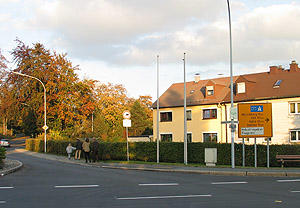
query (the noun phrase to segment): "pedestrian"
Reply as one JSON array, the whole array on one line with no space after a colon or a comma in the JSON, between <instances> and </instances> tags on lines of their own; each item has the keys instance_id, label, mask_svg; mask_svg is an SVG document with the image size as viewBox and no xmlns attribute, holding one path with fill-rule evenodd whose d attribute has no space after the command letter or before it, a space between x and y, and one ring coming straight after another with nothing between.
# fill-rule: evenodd
<instances>
[{"instance_id":1,"label":"pedestrian","mask_svg":"<svg viewBox=\"0 0 300 208\"><path fill-rule=\"evenodd\" d=\"M91 145L92 156L93 162L99 161L99 154L98 156L99 150L99 141L98 143L97 139L93 139L93 141Z\"/></svg>"},{"instance_id":2,"label":"pedestrian","mask_svg":"<svg viewBox=\"0 0 300 208\"><path fill-rule=\"evenodd\" d=\"M71 159L71 155L73 151L73 150L77 149L70 144L72 143L69 143L66 149L66 151L68 155L68 159L70 160Z\"/></svg>"},{"instance_id":3,"label":"pedestrian","mask_svg":"<svg viewBox=\"0 0 300 208\"><path fill-rule=\"evenodd\" d=\"M90 155L90 143L88 138L86 138L82 145L82 148L85 158L87 164L88 161L91 162Z\"/></svg>"},{"instance_id":4,"label":"pedestrian","mask_svg":"<svg viewBox=\"0 0 300 208\"><path fill-rule=\"evenodd\" d=\"M75 159L76 160L80 160L82 148L82 143L78 137L76 143Z\"/></svg>"}]
</instances>

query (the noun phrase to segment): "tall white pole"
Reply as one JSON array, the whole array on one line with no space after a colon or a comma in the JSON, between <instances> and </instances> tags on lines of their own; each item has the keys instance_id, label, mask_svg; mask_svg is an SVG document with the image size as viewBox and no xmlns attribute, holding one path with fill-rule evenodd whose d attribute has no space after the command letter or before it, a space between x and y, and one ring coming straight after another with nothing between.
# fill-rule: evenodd
<instances>
[{"instance_id":1,"label":"tall white pole","mask_svg":"<svg viewBox=\"0 0 300 208\"><path fill-rule=\"evenodd\" d=\"M186 53L184 53L183 63L184 73L184 164L187 165L187 127L186 110L186 70L185 66L186 58Z\"/></svg>"},{"instance_id":2,"label":"tall white pole","mask_svg":"<svg viewBox=\"0 0 300 208\"><path fill-rule=\"evenodd\" d=\"M94 114L93 116L94 112L93 111L92 116L92 130L91 128L92 132L94 132Z\"/></svg>"},{"instance_id":3,"label":"tall white pole","mask_svg":"<svg viewBox=\"0 0 300 208\"><path fill-rule=\"evenodd\" d=\"M159 163L159 141L160 137L159 130L159 119L160 121L159 116L160 116L159 109L159 55L157 55L157 163Z\"/></svg>"},{"instance_id":4,"label":"tall white pole","mask_svg":"<svg viewBox=\"0 0 300 208\"><path fill-rule=\"evenodd\" d=\"M231 111L234 107L233 100L233 78L232 61L232 42L231 25L231 20L230 7L229 0L227 0L228 11L229 23L229 27L230 45L230 81L231 99ZM235 157L234 146L235 128L234 119L231 114L231 126L230 124L231 131L231 160L232 168L235 168Z\"/></svg>"},{"instance_id":5,"label":"tall white pole","mask_svg":"<svg viewBox=\"0 0 300 208\"><path fill-rule=\"evenodd\" d=\"M127 161L129 161L129 151L128 138L128 127L126 127L126 132L127 146Z\"/></svg>"},{"instance_id":6,"label":"tall white pole","mask_svg":"<svg viewBox=\"0 0 300 208\"><path fill-rule=\"evenodd\" d=\"M41 83L44 89L44 128L43 126L44 132L44 151L46 154L47 150L47 128L48 128L46 124L46 89L43 83L39 80Z\"/></svg>"},{"instance_id":7,"label":"tall white pole","mask_svg":"<svg viewBox=\"0 0 300 208\"><path fill-rule=\"evenodd\" d=\"M17 72L12 71L12 73L22 76L31 78L36 80L40 82L42 85L44 89L44 127L43 125L44 133L44 151L46 154L47 150L47 130L48 128L46 124L46 90L45 86L41 80L35 77L25 74L24 74Z\"/></svg>"}]
</instances>

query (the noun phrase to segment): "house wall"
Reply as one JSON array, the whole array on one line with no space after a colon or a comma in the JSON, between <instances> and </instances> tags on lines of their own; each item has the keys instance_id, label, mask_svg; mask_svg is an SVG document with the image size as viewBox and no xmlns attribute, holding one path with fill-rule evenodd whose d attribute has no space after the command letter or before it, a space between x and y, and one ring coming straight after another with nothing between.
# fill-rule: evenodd
<instances>
[{"instance_id":1,"label":"house wall","mask_svg":"<svg viewBox=\"0 0 300 208\"><path fill-rule=\"evenodd\" d=\"M186 109L192 111L192 120L187 121L187 132L192 133L192 142L203 142L203 133L218 133L218 143L220 138L222 134L222 129L220 125L221 121L221 107L216 105L208 105L206 106L190 106ZM175 108L166 108L160 109L160 112L165 112L172 111L172 122L160 122L159 126L160 134L168 133L172 133L173 142L184 142L184 107L177 107ZM207 119L203 120L203 109L210 109L215 107L217 110L217 119ZM154 140L158 139L157 138L156 131L156 123L157 117L156 108L153 111L153 130Z\"/></svg>"},{"instance_id":2,"label":"house wall","mask_svg":"<svg viewBox=\"0 0 300 208\"><path fill-rule=\"evenodd\" d=\"M229 128L229 124L221 124L221 121L230 120L230 103L226 104L220 105L192 106L188 106L186 110L192 110L192 120L187 122L187 132L192 133L192 142L203 142L203 133L218 133L218 142L222 143L231 142L231 129ZM300 114L289 114L289 102L300 102L300 98L289 98L287 99L281 99L247 102L248 103L272 103L273 136L270 144L291 144L295 142L290 142L290 129L300 129ZM160 109L160 112L172 111L172 122L160 122L159 126L161 135L163 133L172 133L174 142L183 142L184 134L184 114L183 107L178 107L174 108L166 108ZM211 119L203 120L203 110L208 108L217 108L217 119ZM153 130L154 140L156 140L156 108L153 111ZM257 144L266 144L265 138L257 138ZM239 143L242 142L242 138L238 138L237 130L236 128L235 137L235 142ZM245 144L254 144L254 138L245 139Z\"/></svg>"}]
</instances>

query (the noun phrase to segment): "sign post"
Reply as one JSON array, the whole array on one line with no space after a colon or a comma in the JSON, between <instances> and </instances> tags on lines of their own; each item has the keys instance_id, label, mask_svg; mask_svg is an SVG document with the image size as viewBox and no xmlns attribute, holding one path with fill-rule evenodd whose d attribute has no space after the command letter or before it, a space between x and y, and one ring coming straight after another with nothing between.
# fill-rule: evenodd
<instances>
[{"instance_id":1,"label":"sign post","mask_svg":"<svg viewBox=\"0 0 300 208\"><path fill-rule=\"evenodd\" d=\"M267 168L269 168L270 167L269 162L269 142L270 138L267 138Z\"/></svg>"},{"instance_id":2,"label":"sign post","mask_svg":"<svg viewBox=\"0 0 300 208\"><path fill-rule=\"evenodd\" d=\"M242 103L238 105L238 118L239 122L238 129L238 138L254 138L254 151L255 159L254 164L257 168L257 151L256 138L263 137L268 138L267 149L267 161L269 160L268 156L269 138L273 136L272 123L272 103Z\"/></svg>"},{"instance_id":3,"label":"sign post","mask_svg":"<svg viewBox=\"0 0 300 208\"><path fill-rule=\"evenodd\" d=\"M256 169L257 167L257 151L256 138L254 138L254 165Z\"/></svg>"},{"instance_id":4,"label":"sign post","mask_svg":"<svg viewBox=\"0 0 300 208\"><path fill-rule=\"evenodd\" d=\"M131 116L130 112L126 110L126 111L123 112L123 119L124 117L123 123L123 127L127 128L126 129L126 140L127 142L126 141L127 149L127 161L129 161L129 151L128 136L128 127L131 127L131 122L130 118Z\"/></svg>"},{"instance_id":5,"label":"sign post","mask_svg":"<svg viewBox=\"0 0 300 208\"><path fill-rule=\"evenodd\" d=\"M243 156L242 160L242 164L244 168L245 166L245 138L243 138L242 141L243 141L242 146L242 158Z\"/></svg>"}]
</instances>

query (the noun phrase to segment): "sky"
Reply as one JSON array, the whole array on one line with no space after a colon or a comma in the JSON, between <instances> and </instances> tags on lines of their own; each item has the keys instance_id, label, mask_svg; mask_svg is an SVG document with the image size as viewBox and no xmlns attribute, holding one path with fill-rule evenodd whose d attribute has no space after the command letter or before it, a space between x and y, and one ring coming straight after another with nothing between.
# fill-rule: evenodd
<instances>
[{"instance_id":1,"label":"sky","mask_svg":"<svg viewBox=\"0 0 300 208\"><path fill-rule=\"evenodd\" d=\"M129 96L137 98L141 95L151 95L155 102L157 95L156 80L157 58L159 54L159 79L160 83L159 94L161 94L173 83L183 82L183 54L186 53L186 63L187 81L194 81L194 73L199 73L202 80L206 79L229 76L229 38L227 0L77 0L0 0L0 49L7 59L11 61L10 53L16 45L15 39L18 38L28 45L39 42L49 49L68 54L67 58L75 65L79 65L80 69L77 73L81 79L86 78L98 80L103 83L123 84ZM281 65L285 68L289 68L289 64L293 59L300 63L300 0L230 0L232 21L233 55L233 74L236 75L268 71L270 65Z\"/></svg>"}]
</instances>

